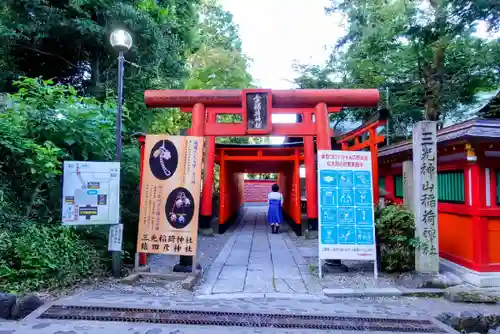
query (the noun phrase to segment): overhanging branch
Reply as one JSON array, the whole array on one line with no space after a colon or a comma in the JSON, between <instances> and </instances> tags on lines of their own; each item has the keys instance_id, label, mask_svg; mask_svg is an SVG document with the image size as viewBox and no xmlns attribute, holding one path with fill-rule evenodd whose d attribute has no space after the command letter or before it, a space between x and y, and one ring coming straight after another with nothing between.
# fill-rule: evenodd
<instances>
[{"instance_id":1,"label":"overhanging branch","mask_svg":"<svg viewBox=\"0 0 500 334\"><path fill-rule=\"evenodd\" d=\"M75 64L69 61L61 56L51 53L29 46L16 44L22 48L38 53L56 58L57 58L63 61L70 66L76 68L78 68L79 67Z\"/></svg>"}]
</instances>

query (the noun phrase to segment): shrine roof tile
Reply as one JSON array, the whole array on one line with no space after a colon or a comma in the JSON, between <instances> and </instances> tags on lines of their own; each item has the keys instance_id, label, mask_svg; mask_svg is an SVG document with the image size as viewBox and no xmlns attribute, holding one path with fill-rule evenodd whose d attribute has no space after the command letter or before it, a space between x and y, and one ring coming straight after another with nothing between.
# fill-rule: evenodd
<instances>
[{"instance_id":1,"label":"shrine roof tile","mask_svg":"<svg viewBox=\"0 0 500 334\"><path fill-rule=\"evenodd\" d=\"M460 123L438 130L437 135L437 143L440 144L456 140L477 139L493 139L497 140L500 139L500 120L475 118L470 120ZM379 150L379 157L390 156L399 153L408 151L412 149L412 143L411 139L397 144L386 147Z\"/></svg>"}]
</instances>

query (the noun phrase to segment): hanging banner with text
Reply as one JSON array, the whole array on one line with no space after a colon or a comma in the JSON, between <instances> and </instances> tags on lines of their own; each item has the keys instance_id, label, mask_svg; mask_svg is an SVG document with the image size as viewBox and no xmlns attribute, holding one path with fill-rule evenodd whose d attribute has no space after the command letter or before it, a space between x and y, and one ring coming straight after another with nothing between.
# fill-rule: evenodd
<instances>
[{"instance_id":1,"label":"hanging banner with text","mask_svg":"<svg viewBox=\"0 0 500 334\"><path fill-rule=\"evenodd\" d=\"M373 196L372 179L372 168L370 152L328 151L318 151L318 168L319 234L319 259L357 260L376 260Z\"/></svg>"},{"instance_id":2,"label":"hanging banner with text","mask_svg":"<svg viewBox=\"0 0 500 334\"><path fill-rule=\"evenodd\" d=\"M201 181L201 173L203 150L203 138L186 136L146 135L141 192L141 201L137 248L138 252L162 254L183 255L192 256L196 254Z\"/></svg>"}]
</instances>

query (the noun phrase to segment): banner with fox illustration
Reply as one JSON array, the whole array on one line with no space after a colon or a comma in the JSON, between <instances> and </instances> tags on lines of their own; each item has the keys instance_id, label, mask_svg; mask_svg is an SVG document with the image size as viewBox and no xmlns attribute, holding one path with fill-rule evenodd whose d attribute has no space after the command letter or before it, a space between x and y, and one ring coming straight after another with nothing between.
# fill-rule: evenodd
<instances>
[{"instance_id":1,"label":"banner with fox illustration","mask_svg":"<svg viewBox=\"0 0 500 334\"><path fill-rule=\"evenodd\" d=\"M146 135L145 151L143 163L137 252L192 256L196 255L201 183L201 176L204 141L203 137L155 135Z\"/></svg>"}]
</instances>

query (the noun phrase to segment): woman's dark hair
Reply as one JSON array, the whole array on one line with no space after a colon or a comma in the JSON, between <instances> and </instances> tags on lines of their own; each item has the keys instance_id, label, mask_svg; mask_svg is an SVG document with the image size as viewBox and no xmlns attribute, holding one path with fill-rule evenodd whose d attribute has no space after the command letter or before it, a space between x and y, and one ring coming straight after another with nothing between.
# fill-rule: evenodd
<instances>
[{"instance_id":1,"label":"woman's dark hair","mask_svg":"<svg viewBox=\"0 0 500 334\"><path fill-rule=\"evenodd\" d=\"M278 192L279 190L279 186L277 184L273 184L272 187L272 191L274 192Z\"/></svg>"}]
</instances>

